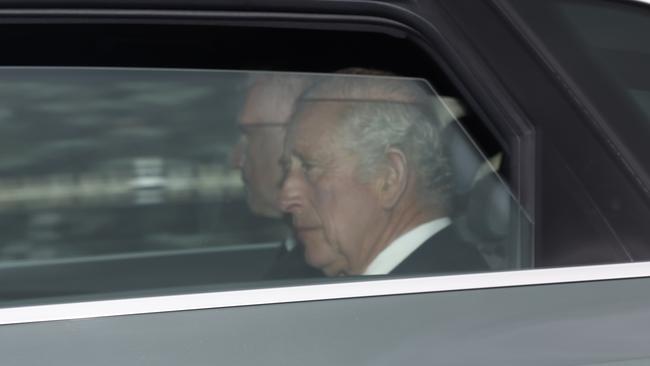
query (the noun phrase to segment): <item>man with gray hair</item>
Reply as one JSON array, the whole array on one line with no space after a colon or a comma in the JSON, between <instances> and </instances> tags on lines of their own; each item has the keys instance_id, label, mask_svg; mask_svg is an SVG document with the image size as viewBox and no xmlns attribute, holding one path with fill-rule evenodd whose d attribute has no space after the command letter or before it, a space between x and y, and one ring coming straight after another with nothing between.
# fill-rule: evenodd
<instances>
[{"instance_id":1,"label":"man with gray hair","mask_svg":"<svg viewBox=\"0 0 650 366\"><path fill-rule=\"evenodd\" d=\"M240 137L233 149L231 157L231 164L240 171L246 190L246 196L249 207L254 214L265 217L281 219L283 214L278 204L279 185L282 174L279 159L281 155L286 125L293 111L296 100L312 82L312 78L306 75L274 73L251 74L243 108L239 116L238 126L240 130ZM282 243L275 260L265 277L272 279L312 277L320 274L304 263L302 247L298 246L291 235Z\"/></svg>"},{"instance_id":2,"label":"man with gray hair","mask_svg":"<svg viewBox=\"0 0 650 366\"><path fill-rule=\"evenodd\" d=\"M386 77L334 76L317 85L302 96L287 132L282 160L284 171L280 200L282 209L291 215L294 232L305 248L306 261L329 276L468 272L486 270L487 266L479 251L459 238L448 216L450 173L440 135L441 126L431 108L431 97L417 81ZM309 236L323 235L326 240L310 241ZM321 254L335 252L337 256Z\"/></svg>"}]
</instances>

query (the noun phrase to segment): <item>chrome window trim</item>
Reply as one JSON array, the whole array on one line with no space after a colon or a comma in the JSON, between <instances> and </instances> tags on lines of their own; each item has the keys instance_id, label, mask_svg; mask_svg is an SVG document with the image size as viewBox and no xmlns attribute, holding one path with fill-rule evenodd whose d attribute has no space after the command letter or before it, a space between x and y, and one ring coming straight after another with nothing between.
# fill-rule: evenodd
<instances>
[{"instance_id":1,"label":"chrome window trim","mask_svg":"<svg viewBox=\"0 0 650 366\"><path fill-rule=\"evenodd\" d=\"M129 253L120 253L86 256L46 259L34 259L0 262L0 270L3 270L26 267L35 267L51 265L67 265L76 264L97 263L124 260L156 258L171 257L182 255L208 255L217 253L234 252L240 252L258 250L278 250L282 242L260 242L262 243L241 244L227 245L212 247L185 249L159 250Z\"/></svg>"},{"instance_id":2,"label":"chrome window trim","mask_svg":"<svg viewBox=\"0 0 650 366\"><path fill-rule=\"evenodd\" d=\"M243 306L289 303L309 301L358 298L391 295L396 295L525 286L583 282L650 277L650 262L530 270L398 279L393 279L269 288L202 293L69 303L61 304L28 306L0 309L0 325L105 317L193 310L225 308Z\"/></svg>"}]
</instances>

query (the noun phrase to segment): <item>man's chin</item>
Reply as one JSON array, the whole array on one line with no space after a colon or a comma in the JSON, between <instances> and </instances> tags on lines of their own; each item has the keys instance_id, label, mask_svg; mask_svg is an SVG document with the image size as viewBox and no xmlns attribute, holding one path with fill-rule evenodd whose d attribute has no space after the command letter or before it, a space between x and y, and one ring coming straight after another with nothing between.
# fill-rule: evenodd
<instances>
[{"instance_id":1,"label":"man's chin","mask_svg":"<svg viewBox=\"0 0 650 366\"><path fill-rule=\"evenodd\" d=\"M309 250L309 248L305 248L305 260L308 265L321 271L328 277L334 277L343 274L344 264L341 260L337 260L332 257L331 249L327 249L325 254L316 250Z\"/></svg>"},{"instance_id":2,"label":"man's chin","mask_svg":"<svg viewBox=\"0 0 650 366\"><path fill-rule=\"evenodd\" d=\"M322 268L321 267L321 271L328 277L338 277L347 275L342 266L338 265L334 265Z\"/></svg>"},{"instance_id":3,"label":"man's chin","mask_svg":"<svg viewBox=\"0 0 650 366\"><path fill-rule=\"evenodd\" d=\"M316 251L305 246L305 253L304 251L305 262L312 267L319 269L320 269L327 265L328 261L324 258Z\"/></svg>"},{"instance_id":4,"label":"man's chin","mask_svg":"<svg viewBox=\"0 0 650 366\"><path fill-rule=\"evenodd\" d=\"M315 227L311 227L295 228L293 229L295 237L304 245L306 251L313 249L317 246L324 245L325 239L324 233L321 227L313 226Z\"/></svg>"},{"instance_id":5,"label":"man's chin","mask_svg":"<svg viewBox=\"0 0 650 366\"><path fill-rule=\"evenodd\" d=\"M294 229L294 233L299 242L303 245L304 251L305 262L312 267L321 270L326 276L337 276L343 266L341 262L338 258L334 250L327 241L322 227L318 226L312 227L303 227Z\"/></svg>"}]
</instances>

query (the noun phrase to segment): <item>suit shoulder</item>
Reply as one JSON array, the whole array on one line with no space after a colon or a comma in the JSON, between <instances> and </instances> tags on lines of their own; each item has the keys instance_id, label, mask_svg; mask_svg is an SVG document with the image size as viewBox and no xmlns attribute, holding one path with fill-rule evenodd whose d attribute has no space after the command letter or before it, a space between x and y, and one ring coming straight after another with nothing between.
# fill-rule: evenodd
<instances>
[{"instance_id":1,"label":"suit shoulder","mask_svg":"<svg viewBox=\"0 0 650 366\"><path fill-rule=\"evenodd\" d=\"M420 274L472 272L483 271L490 269L488 265L474 244L468 242L462 239L453 226L451 225L437 233L428 239L415 251L400 264L392 273L395 274Z\"/></svg>"}]
</instances>

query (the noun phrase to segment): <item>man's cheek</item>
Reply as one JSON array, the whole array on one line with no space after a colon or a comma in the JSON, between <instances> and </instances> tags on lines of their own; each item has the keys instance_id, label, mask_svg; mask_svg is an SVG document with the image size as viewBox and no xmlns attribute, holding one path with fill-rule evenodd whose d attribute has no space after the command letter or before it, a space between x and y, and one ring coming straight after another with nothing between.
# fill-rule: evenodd
<instances>
[{"instance_id":1,"label":"man's cheek","mask_svg":"<svg viewBox=\"0 0 650 366\"><path fill-rule=\"evenodd\" d=\"M350 214L341 210L339 198L333 191L325 190L320 193L318 197L319 206L321 207L320 213L321 219L324 225L327 238L330 244L337 252L342 253L342 251L345 239L346 217Z\"/></svg>"}]
</instances>

